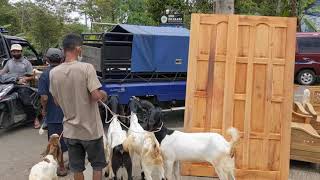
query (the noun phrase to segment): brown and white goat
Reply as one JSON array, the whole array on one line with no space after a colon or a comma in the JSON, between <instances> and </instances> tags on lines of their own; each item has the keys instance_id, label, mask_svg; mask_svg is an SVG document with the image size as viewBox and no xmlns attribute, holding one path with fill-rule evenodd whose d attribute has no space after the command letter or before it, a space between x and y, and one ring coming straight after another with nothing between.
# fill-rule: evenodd
<instances>
[{"instance_id":1,"label":"brown and white goat","mask_svg":"<svg viewBox=\"0 0 320 180\"><path fill-rule=\"evenodd\" d=\"M59 136L58 134L54 134L50 136L48 144L46 149L44 153L42 154L44 157L42 161L34 165L31 169L29 176L29 180L57 180L58 178L57 174L58 162L61 162L61 153L62 153L59 140Z\"/></svg>"},{"instance_id":2,"label":"brown and white goat","mask_svg":"<svg viewBox=\"0 0 320 180\"><path fill-rule=\"evenodd\" d=\"M123 130L122 129L121 125L117 116L114 116L109 126L107 136L107 151L107 159L109 159L109 163L106 171L109 176L110 179L114 178L116 179L120 179L127 175L127 179L132 179L132 165L131 158L128 152L124 151L123 145L122 144L125 140L127 137L127 132ZM127 174L121 174L119 170L124 169L125 169Z\"/></svg>"},{"instance_id":3,"label":"brown and white goat","mask_svg":"<svg viewBox=\"0 0 320 180\"><path fill-rule=\"evenodd\" d=\"M148 180L152 179L151 175L153 171L158 172L160 179L164 179L164 172L163 161L162 156L160 150L160 146L154 134L144 130L139 123L138 119L136 114L139 103L136 99L132 99L129 105L130 105L131 114L130 121L130 126L128 131L129 137L124 141L123 146L129 153L131 157L136 156L141 164L144 176Z\"/></svg>"}]
</instances>

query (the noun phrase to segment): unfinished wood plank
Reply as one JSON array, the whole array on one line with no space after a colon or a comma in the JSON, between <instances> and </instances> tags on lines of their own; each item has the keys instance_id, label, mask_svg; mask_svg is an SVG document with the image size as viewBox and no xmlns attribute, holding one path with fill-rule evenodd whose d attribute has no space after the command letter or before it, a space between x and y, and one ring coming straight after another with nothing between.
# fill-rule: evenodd
<instances>
[{"instance_id":1,"label":"unfinished wood plank","mask_svg":"<svg viewBox=\"0 0 320 180\"><path fill-rule=\"evenodd\" d=\"M264 131L263 133L265 137L264 136L263 143L263 154L265 154L264 159L263 168L267 169L269 164L269 160L273 162L273 158L274 156L269 157L269 155L277 152L272 152L272 150L277 150L277 148L273 148L269 149L270 145L273 145L270 143L269 145L269 139L268 139L270 128L270 124L269 120L271 119L272 109L272 104L271 100L272 96L272 90L277 87L273 87L273 70L272 61L274 54L273 55L274 43L274 39L273 39L275 35L274 31L275 31L273 27L269 27L268 31L269 31L268 35L269 39L269 43L270 43L268 47L269 49L269 56L268 54L269 59L268 60L266 70L267 68L266 75L267 73L266 80L266 85L265 92L266 90L265 108L264 127Z\"/></svg>"},{"instance_id":2,"label":"unfinished wood plank","mask_svg":"<svg viewBox=\"0 0 320 180\"><path fill-rule=\"evenodd\" d=\"M226 131L233 123L233 106L234 108L233 102L234 98L233 97L235 85L234 82L235 82L236 64L236 52L235 50L237 46L237 42L233 42L238 40L237 39L238 28L234 28L238 26L238 16L229 16L227 39L227 59L226 66L230 68L226 68L225 75L225 83L226 81L224 92L225 92L223 110L223 121L222 128L223 134L224 136Z\"/></svg>"},{"instance_id":3,"label":"unfinished wood plank","mask_svg":"<svg viewBox=\"0 0 320 180\"><path fill-rule=\"evenodd\" d=\"M246 88L247 90L246 99L245 110L244 129L245 134L244 139L244 149L243 154L244 160L243 168L248 170L249 166L249 144L251 128L250 122L251 114L252 108L251 110L252 104L252 95L253 87L251 83L253 79L253 72L252 74L253 69L253 65L254 51L252 51L253 48L254 50L255 45L255 41L254 37L256 32L254 27L250 27L249 36L250 37L249 42L249 49L252 49L249 52L249 59L248 64Z\"/></svg>"},{"instance_id":4,"label":"unfinished wood plank","mask_svg":"<svg viewBox=\"0 0 320 180\"><path fill-rule=\"evenodd\" d=\"M205 14L201 14L200 24L211 25L217 25L219 23L224 22L228 22L228 18L230 18L226 15L215 15L214 17L211 15Z\"/></svg>"},{"instance_id":5,"label":"unfinished wood plank","mask_svg":"<svg viewBox=\"0 0 320 180\"><path fill-rule=\"evenodd\" d=\"M210 49L208 73L207 74L208 77L212 77L214 73L214 62L216 58L216 56L215 58L216 53L221 53L219 54L225 55L223 54L225 50L226 49L222 48L218 49L217 46L218 37L222 35L223 31L225 31L225 27L221 27L213 26L211 32ZM211 116L212 116L211 112L213 97L213 82L211 78L208 82L208 85L207 92L209 92L207 99L206 113L207 119L206 117L205 124L206 124L205 131L209 131L211 128Z\"/></svg>"},{"instance_id":6,"label":"unfinished wood plank","mask_svg":"<svg viewBox=\"0 0 320 180\"><path fill-rule=\"evenodd\" d=\"M214 75L212 79L213 81L213 93L211 115L212 119L211 117L211 124L210 122L211 128L217 128L222 129L223 109L220 107L222 107L224 103L223 98L225 82L224 80L225 78L225 66L226 68L225 62L216 62L215 65Z\"/></svg>"},{"instance_id":7,"label":"unfinished wood plank","mask_svg":"<svg viewBox=\"0 0 320 180\"><path fill-rule=\"evenodd\" d=\"M261 24L267 24L273 27L280 27L287 28L288 26L288 22L282 17L273 17L271 18L267 16L252 16L240 15L239 20L240 25L244 25L257 26Z\"/></svg>"},{"instance_id":8,"label":"unfinished wood plank","mask_svg":"<svg viewBox=\"0 0 320 180\"><path fill-rule=\"evenodd\" d=\"M282 138L281 142L280 165L281 173L280 178L281 180L288 179L289 173L289 163L288 163L290 156L290 143L291 127L292 113L288 113L292 111L292 107L293 93L292 94L294 78L293 74L294 70L295 51L296 41L296 26L297 22L296 18L288 18L287 20L288 24L286 40L286 57L285 74L286 79L284 82L284 90L283 115L283 119L281 128L281 132Z\"/></svg>"},{"instance_id":9,"label":"unfinished wood plank","mask_svg":"<svg viewBox=\"0 0 320 180\"><path fill-rule=\"evenodd\" d=\"M198 36L200 29L200 24L198 23L192 23L191 26L190 34L195 34L191 36L190 35L189 50L189 54L188 56L190 60L188 62L188 71L190 74L194 74L195 72L196 65L197 61L196 60L198 56L198 43L193 43L198 41L199 37ZM186 130L190 130L192 127L190 123L192 123L192 112L195 113L192 108L193 104L193 98L192 94L194 93L195 87L195 78L194 76L190 76L187 80L186 96L187 96L185 101L186 107L184 123L184 128L185 126ZM192 18L191 16L192 21L196 22L200 22L200 15L198 14L192 14Z\"/></svg>"}]
</instances>

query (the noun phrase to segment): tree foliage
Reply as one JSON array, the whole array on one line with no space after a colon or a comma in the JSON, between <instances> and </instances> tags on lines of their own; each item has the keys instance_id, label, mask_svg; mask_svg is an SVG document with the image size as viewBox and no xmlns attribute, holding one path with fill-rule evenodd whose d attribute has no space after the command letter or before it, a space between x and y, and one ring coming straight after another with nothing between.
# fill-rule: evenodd
<instances>
[{"instance_id":1,"label":"tree foliage","mask_svg":"<svg viewBox=\"0 0 320 180\"><path fill-rule=\"evenodd\" d=\"M9 31L15 33L16 35L19 31L20 32L19 26L15 26L15 23L19 23L20 20L18 16L16 11L13 11L11 10L15 8L10 4L8 0L0 0L0 26L6 26L6 27Z\"/></svg>"},{"instance_id":2,"label":"tree foliage","mask_svg":"<svg viewBox=\"0 0 320 180\"><path fill-rule=\"evenodd\" d=\"M77 12L87 17L88 21L104 23L123 23L145 25L159 25L161 17L166 9L176 10L183 14L186 26L189 28L191 13L212 13L214 0L121 0L44 0L18 1L14 4L10 3L9 0L0 0L0 26L5 26L12 35L18 34L30 40L36 45L37 49L42 51L51 46L57 46L64 34L70 32L81 33L88 30L87 27L79 23L77 19L70 18L69 13L73 12ZM305 11L316 0L235 0L235 14L241 14L275 16L294 16L298 17L298 22L304 21L311 26L315 25L304 16ZM313 12L320 12L319 7L316 7L309 10ZM95 32L105 30L100 27L94 27Z\"/></svg>"},{"instance_id":3,"label":"tree foliage","mask_svg":"<svg viewBox=\"0 0 320 180\"><path fill-rule=\"evenodd\" d=\"M67 13L70 6L62 1L48 0L35 0L34 2L28 1L19 1L14 4L10 4L8 0L0 0L0 26L5 26L11 35L18 35L27 39L41 52L43 52L48 48L54 46L54 47L58 46L60 41L64 34L70 32L81 33L87 30L85 26L77 22L73 22L68 18Z\"/></svg>"}]
</instances>

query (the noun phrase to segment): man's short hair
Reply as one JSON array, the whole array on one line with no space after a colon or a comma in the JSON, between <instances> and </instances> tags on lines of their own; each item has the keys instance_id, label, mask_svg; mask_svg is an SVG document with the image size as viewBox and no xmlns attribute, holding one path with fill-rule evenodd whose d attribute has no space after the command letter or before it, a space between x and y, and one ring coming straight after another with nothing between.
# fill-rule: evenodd
<instances>
[{"instance_id":1,"label":"man's short hair","mask_svg":"<svg viewBox=\"0 0 320 180\"><path fill-rule=\"evenodd\" d=\"M68 34L64 37L63 42L63 47L65 51L71 51L75 50L76 47L82 46L82 40L80 36L76 34L72 33Z\"/></svg>"}]
</instances>

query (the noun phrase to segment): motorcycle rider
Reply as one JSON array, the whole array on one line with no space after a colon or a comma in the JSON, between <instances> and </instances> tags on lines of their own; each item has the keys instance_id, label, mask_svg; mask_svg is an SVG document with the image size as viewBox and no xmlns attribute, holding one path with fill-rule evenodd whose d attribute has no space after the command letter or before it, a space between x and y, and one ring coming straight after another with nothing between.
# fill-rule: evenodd
<instances>
[{"instance_id":1,"label":"motorcycle rider","mask_svg":"<svg viewBox=\"0 0 320 180\"><path fill-rule=\"evenodd\" d=\"M49 67L45 70L43 72L40 77L38 84L38 94L41 96L42 114L47 124L48 134L48 139L52 134L56 134L60 135L62 133L63 129L63 123L62 125L64 115L60 107L55 104L52 95L49 91L50 82L49 79L49 74L52 69L57 66L62 62L63 58L63 54L61 50L57 48L49 48L46 53L45 57L47 62L49 63ZM63 161L60 161L58 170L57 171L57 175L60 176L65 176L67 175L67 171L65 167L64 166L63 159L63 155L60 157ZM67 151L67 147L62 137L60 140L61 148L62 152L66 152Z\"/></svg>"},{"instance_id":2,"label":"motorcycle rider","mask_svg":"<svg viewBox=\"0 0 320 180\"><path fill-rule=\"evenodd\" d=\"M26 58L22 56L22 46L19 44L12 44L11 49L11 53L13 57L13 58L8 61L2 70L0 70L0 75L7 74L5 73L15 74L19 76L20 78L19 82L22 83L26 83L29 81L33 80L33 77L26 77L26 75L32 75L32 69L33 71L32 65Z\"/></svg>"},{"instance_id":3,"label":"motorcycle rider","mask_svg":"<svg viewBox=\"0 0 320 180\"><path fill-rule=\"evenodd\" d=\"M33 69L32 65L26 58L22 56L22 46L19 44L12 44L11 49L11 53L13 57L13 58L8 61L2 70L0 70L0 75L3 75L7 73L11 74L15 74L17 75L19 79L18 83L21 84L26 84L30 81L34 79L32 71ZM39 127L40 129L40 123L33 108L29 107L25 107L25 111L26 111L28 115L28 119L34 119L34 128L38 129Z\"/></svg>"}]
</instances>

